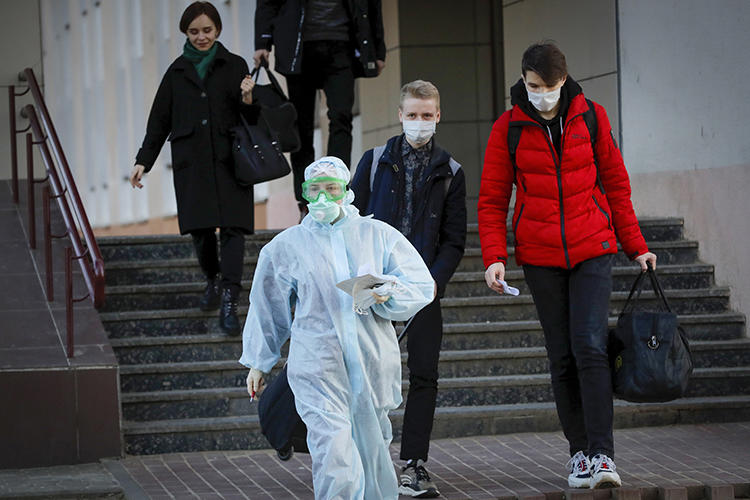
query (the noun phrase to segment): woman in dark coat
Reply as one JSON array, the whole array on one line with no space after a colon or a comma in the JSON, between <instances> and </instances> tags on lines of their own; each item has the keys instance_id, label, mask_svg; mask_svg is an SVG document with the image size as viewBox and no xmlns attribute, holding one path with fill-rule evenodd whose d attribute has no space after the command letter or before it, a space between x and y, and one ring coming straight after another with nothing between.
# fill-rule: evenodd
<instances>
[{"instance_id":1,"label":"woman in dark coat","mask_svg":"<svg viewBox=\"0 0 750 500\"><path fill-rule=\"evenodd\" d=\"M236 335L240 333L240 324L236 314L237 300L241 287L244 246L244 235L253 232L253 201L251 189L240 187L235 180L231 150L232 138L229 130L240 122L240 113L253 115L252 96L253 80L248 75L248 65L242 57L231 53L217 40L221 30L221 20L215 7L208 2L195 2L186 8L180 21L180 30L187 35L183 54L172 63L164 76L156 94L148 120L146 134L130 177L131 186L142 188L141 177L151 169L165 141L171 141L172 164L180 233L192 235L199 262L208 281L199 307L206 312L220 307L220 325L225 334ZM219 263L215 230L220 227L221 259Z\"/></svg>"}]
</instances>

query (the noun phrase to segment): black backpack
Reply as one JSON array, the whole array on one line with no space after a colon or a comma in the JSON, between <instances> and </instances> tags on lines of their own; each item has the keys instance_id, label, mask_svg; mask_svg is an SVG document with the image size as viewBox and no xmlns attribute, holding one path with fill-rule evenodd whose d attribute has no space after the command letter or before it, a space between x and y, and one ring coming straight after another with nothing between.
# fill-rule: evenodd
<instances>
[{"instance_id":1,"label":"black backpack","mask_svg":"<svg viewBox=\"0 0 750 500\"><path fill-rule=\"evenodd\" d=\"M588 110L583 113L583 118L589 132L592 150L597 171L597 183L602 193L604 193L604 189L599 176L599 169L598 160L596 154L595 145L598 129L597 118L592 100L586 99L588 106ZM514 171L514 178L517 170L516 157L516 152L520 139L523 128L523 125L512 125L512 122L508 130L507 139L508 149L511 159Z\"/></svg>"}]
</instances>

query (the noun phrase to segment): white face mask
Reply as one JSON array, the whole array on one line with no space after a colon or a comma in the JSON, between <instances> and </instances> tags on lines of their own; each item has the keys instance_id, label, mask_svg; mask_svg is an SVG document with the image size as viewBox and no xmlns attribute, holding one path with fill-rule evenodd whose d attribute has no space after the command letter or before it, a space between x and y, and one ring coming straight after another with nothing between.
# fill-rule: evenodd
<instances>
[{"instance_id":1,"label":"white face mask","mask_svg":"<svg viewBox=\"0 0 750 500\"><path fill-rule=\"evenodd\" d=\"M436 129L436 121L416 120L403 120L402 123L403 127L403 131L408 140L415 145L420 146L427 143L434 134Z\"/></svg>"},{"instance_id":2,"label":"white face mask","mask_svg":"<svg viewBox=\"0 0 750 500\"><path fill-rule=\"evenodd\" d=\"M341 206L334 201L329 201L326 197L321 194L316 201L308 204L308 210L313 219L323 224L327 224L332 222L340 215Z\"/></svg>"},{"instance_id":3,"label":"white face mask","mask_svg":"<svg viewBox=\"0 0 750 500\"><path fill-rule=\"evenodd\" d=\"M528 98L529 102L538 110L542 112L548 112L552 110L559 101L561 87L552 91L544 93L540 93L532 92L527 90Z\"/></svg>"}]
</instances>

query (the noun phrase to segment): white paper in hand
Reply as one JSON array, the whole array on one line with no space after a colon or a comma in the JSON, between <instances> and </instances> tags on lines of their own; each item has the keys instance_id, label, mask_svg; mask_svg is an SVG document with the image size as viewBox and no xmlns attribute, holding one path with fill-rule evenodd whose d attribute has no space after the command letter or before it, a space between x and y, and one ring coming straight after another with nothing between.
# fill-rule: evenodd
<instances>
[{"instance_id":1,"label":"white paper in hand","mask_svg":"<svg viewBox=\"0 0 750 500\"><path fill-rule=\"evenodd\" d=\"M503 280L497 280L498 283L502 286L504 293L515 296L518 296L520 293L519 289L510 286Z\"/></svg>"},{"instance_id":2,"label":"white paper in hand","mask_svg":"<svg viewBox=\"0 0 750 500\"><path fill-rule=\"evenodd\" d=\"M336 286L348 294L354 296L360 291L364 289L371 289L381 285L386 281L381 278L377 278L371 274L366 274L359 276L337 283Z\"/></svg>"}]
</instances>

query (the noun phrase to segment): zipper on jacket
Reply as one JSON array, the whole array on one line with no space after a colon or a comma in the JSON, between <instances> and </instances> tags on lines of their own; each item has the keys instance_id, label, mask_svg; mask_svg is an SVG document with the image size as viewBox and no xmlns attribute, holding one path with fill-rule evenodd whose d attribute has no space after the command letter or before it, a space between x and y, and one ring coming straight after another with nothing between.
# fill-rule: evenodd
<instances>
[{"instance_id":1,"label":"zipper on jacket","mask_svg":"<svg viewBox=\"0 0 750 500\"><path fill-rule=\"evenodd\" d=\"M294 56L292 60L291 66L291 70L294 71L296 66L300 50L303 24L305 16L305 7L302 5L301 10L300 20L298 26L298 31L296 43Z\"/></svg>"},{"instance_id":2,"label":"zipper on jacket","mask_svg":"<svg viewBox=\"0 0 750 500\"><path fill-rule=\"evenodd\" d=\"M608 230L612 230L611 222L609 214L601 207L597 201L595 196L592 193L592 198L595 204L601 213L603 213L607 219L608 223Z\"/></svg>"}]
</instances>

